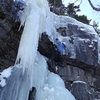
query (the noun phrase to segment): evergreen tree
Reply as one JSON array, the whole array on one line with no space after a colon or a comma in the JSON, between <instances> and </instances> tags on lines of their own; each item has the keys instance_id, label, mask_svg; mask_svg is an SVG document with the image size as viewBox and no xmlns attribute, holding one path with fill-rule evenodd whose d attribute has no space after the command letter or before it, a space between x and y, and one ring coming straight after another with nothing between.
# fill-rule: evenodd
<instances>
[{"instance_id":1,"label":"evergreen tree","mask_svg":"<svg viewBox=\"0 0 100 100\"><path fill-rule=\"evenodd\" d=\"M61 6L62 4L62 0L48 0L50 4L51 4L55 6Z\"/></svg>"},{"instance_id":2,"label":"evergreen tree","mask_svg":"<svg viewBox=\"0 0 100 100\"><path fill-rule=\"evenodd\" d=\"M100 35L100 31L99 26L97 22L93 21L93 25L92 25L96 32Z\"/></svg>"},{"instance_id":3,"label":"evergreen tree","mask_svg":"<svg viewBox=\"0 0 100 100\"><path fill-rule=\"evenodd\" d=\"M77 11L78 13L80 10L80 6L78 5L73 4L75 3L69 3L69 5L67 7L67 15L76 19L77 20L86 24L89 24L91 20L89 20L88 21L87 16L83 15L77 15Z\"/></svg>"}]
</instances>

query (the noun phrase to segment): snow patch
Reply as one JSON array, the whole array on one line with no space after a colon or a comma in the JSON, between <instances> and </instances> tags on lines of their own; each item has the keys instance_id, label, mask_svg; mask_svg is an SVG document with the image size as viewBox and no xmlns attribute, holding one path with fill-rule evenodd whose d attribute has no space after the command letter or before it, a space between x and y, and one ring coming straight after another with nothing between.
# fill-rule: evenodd
<instances>
[{"instance_id":1,"label":"snow patch","mask_svg":"<svg viewBox=\"0 0 100 100\"><path fill-rule=\"evenodd\" d=\"M82 81L75 81L72 83L79 83L86 84L86 82Z\"/></svg>"},{"instance_id":2,"label":"snow patch","mask_svg":"<svg viewBox=\"0 0 100 100\"><path fill-rule=\"evenodd\" d=\"M4 70L1 72L0 73L0 86L3 87L6 85L6 79L10 77L12 70L12 68L10 66L9 68Z\"/></svg>"}]
</instances>

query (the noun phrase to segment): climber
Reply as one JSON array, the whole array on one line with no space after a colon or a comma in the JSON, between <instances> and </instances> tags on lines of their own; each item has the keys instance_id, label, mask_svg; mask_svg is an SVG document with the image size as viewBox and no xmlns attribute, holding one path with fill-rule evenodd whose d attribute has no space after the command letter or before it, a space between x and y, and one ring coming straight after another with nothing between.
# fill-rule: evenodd
<instances>
[{"instance_id":1,"label":"climber","mask_svg":"<svg viewBox=\"0 0 100 100\"><path fill-rule=\"evenodd\" d=\"M57 46L57 51L59 51L61 55L63 55L65 51L65 45L62 43L57 39L55 41L56 48Z\"/></svg>"},{"instance_id":2,"label":"climber","mask_svg":"<svg viewBox=\"0 0 100 100\"><path fill-rule=\"evenodd\" d=\"M54 42L55 46L54 44L54 49L52 53L51 54L50 61L48 61L52 64L50 66L52 67L55 62L57 63L62 61L62 55L64 55L65 47L66 46L57 39L56 38Z\"/></svg>"}]
</instances>

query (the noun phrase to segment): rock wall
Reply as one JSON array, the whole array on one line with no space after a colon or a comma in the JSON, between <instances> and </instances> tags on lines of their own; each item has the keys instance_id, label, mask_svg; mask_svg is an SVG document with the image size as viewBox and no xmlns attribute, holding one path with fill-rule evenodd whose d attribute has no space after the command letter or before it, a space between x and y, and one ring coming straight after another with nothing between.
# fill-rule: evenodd
<instances>
[{"instance_id":1,"label":"rock wall","mask_svg":"<svg viewBox=\"0 0 100 100\"><path fill-rule=\"evenodd\" d=\"M81 61L81 59L79 60L70 58L66 55L59 55L59 51L56 51L56 47L54 43L49 40L47 35L45 34L43 34L39 43L39 51L40 53L48 58L48 59L47 63L48 61L49 70L55 73L60 75L64 81L67 89L69 89L73 94L76 98L76 100L95 100L95 97L98 97L96 93L96 92L99 88L99 81L100 82L98 78L96 77L97 73L96 74L96 69L99 69L100 66L98 65L99 66L92 65L91 67L91 63L89 64L86 63ZM46 40L44 41L42 43L42 40ZM43 52L48 51L45 53ZM83 54L82 56L84 56ZM96 85L97 83L98 85Z\"/></svg>"},{"instance_id":2,"label":"rock wall","mask_svg":"<svg viewBox=\"0 0 100 100\"><path fill-rule=\"evenodd\" d=\"M16 57L19 44L20 38L22 31L23 28L21 26L21 28L19 31L20 22L18 14L19 9L22 9L22 3L17 3L19 2L14 3L13 0L0 0L0 70L1 70L10 66L14 64Z\"/></svg>"}]
</instances>

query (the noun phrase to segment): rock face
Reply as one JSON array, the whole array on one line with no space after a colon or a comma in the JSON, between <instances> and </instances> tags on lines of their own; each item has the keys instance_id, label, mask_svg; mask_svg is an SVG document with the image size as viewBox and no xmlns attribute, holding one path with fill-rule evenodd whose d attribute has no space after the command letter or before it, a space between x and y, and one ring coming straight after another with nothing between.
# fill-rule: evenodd
<instances>
[{"instance_id":1,"label":"rock face","mask_svg":"<svg viewBox=\"0 0 100 100\"><path fill-rule=\"evenodd\" d=\"M72 86L72 92L73 94L76 98L76 100L95 100L95 98L93 94L92 95L93 91L91 91L88 89L88 85L84 82L80 82L76 81L78 82L74 82Z\"/></svg>"},{"instance_id":2,"label":"rock face","mask_svg":"<svg viewBox=\"0 0 100 100\"><path fill-rule=\"evenodd\" d=\"M76 100L96 100L94 99L95 97L95 92L93 92L99 88L99 80L100 79L94 76L97 76L96 69L99 69L100 66L94 66L98 64L94 63L94 65L89 64L85 63L85 61L82 62L81 59L75 59L71 58L67 55L66 54L62 55L61 55L59 51L56 51L56 45L52 42L50 40L48 41L43 41L42 43L42 40L47 40L48 36L45 34L43 34L39 43L39 51L40 53L48 58L48 62L49 70L55 73L60 75L65 82L66 88L70 90L76 98ZM48 53L43 53L47 50ZM49 47L50 45L50 49L48 49ZM94 85L97 84L98 84L98 85ZM54 48L55 46L55 50ZM78 82L79 80L79 84Z\"/></svg>"},{"instance_id":3,"label":"rock face","mask_svg":"<svg viewBox=\"0 0 100 100\"><path fill-rule=\"evenodd\" d=\"M78 22L77 21L73 19L68 17L64 17L60 16L57 21L56 29L57 31L58 36L58 40L63 43L64 43L65 47L63 53L57 50L57 46L54 41L50 41L50 36L47 35L47 33L43 33L39 41L39 44L38 51L48 59L47 61L49 68L49 70L56 73L60 75L64 81L67 88L72 92L76 99L77 100L92 100L99 99L100 97L100 80L99 76L100 66L98 62L98 45L97 34L95 34L95 31L91 30L91 27ZM13 0L1 0L0 3L0 70L2 70L14 64L16 57L17 51L19 44L20 38L23 28L20 29L20 32L19 29L20 24L19 15L22 13L19 11L23 11L24 7L24 4L22 3L17 2L13 2ZM57 7L62 6L61 2L55 2L58 3ZM58 10L58 15L60 14ZM54 2L55 0L54 1L50 0L50 1Z\"/></svg>"},{"instance_id":4,"label":"rock face","mask_svg":"<svg viewBox=\"0 0 100 100\"><path fill-rule=\"evenodd\" d=\"M65 18L61 16L61 17L57 18L59 19L55 22L59 24L57 26L56 24L57 33L59 34L58 38L60 42L64 43L65 47L65 50L63 54L60 53L62 52L57 51L57 47L55 43L49 40L50 36L44 35L43 34L39 43L39 52L43 55L47 57L48 59L49 70L54 72L60 75L65 82L66 88L67 88L72 92L76 99L77 100L91 100L100 99L100 94L96 91L100 91L99 89L100 85L100 80L99 75L100 77L99 71L100 69L98 53L98 37L94 30L89 26L88 25L84 25L81 23L76 23L78 22L70 18ZM47 53L46 55L43 53L47 50L48 53L49 51L49 58ZM47 41L42 42L42 40L47 40L48 38L48 44ZM48 48L49 48L49 42L51 45L49 50ZM55 51L54 49L55 46ZM51 51L51 56L50 54ZM45 46L45 50L44 48ZM56 11L55 12L56 14Z\"/></svg>"},{"instance_id":5,"label":"rock face","mask_svg":"<svg viewBox=\"0 0 100 100\"><path fill-rule=\"evenodd\" d=\"M17 13L20 8L19 7L20 4L16 2L15 4L13 1L14 0L0 0L0 70L1 70L14 64L16 58L18 46L19 46L19 42L22 31L22 27L20 31L18 31L19 29L20 23L18 13Z\"/></svg>"},{"instance_id":6,"label":"rock face","mask_svg":"<svg viewBox=\"0 0 100 100\"><path fill-rule=\"evenodd\" d=\"M75 44L76 50L75 49L76 54L76 58L79 59L84 62L91 65L97 65L98 63L98 44L96 39L95 41L95 34L87 34L87 33L84 29L84 27L82 30L82 27L78 27L77 25L73 25L69 24L68 26L68 30L70 34L67 34L71 37L71 41L72 39L74 46Z\"/></svg>"}]
</instances>

